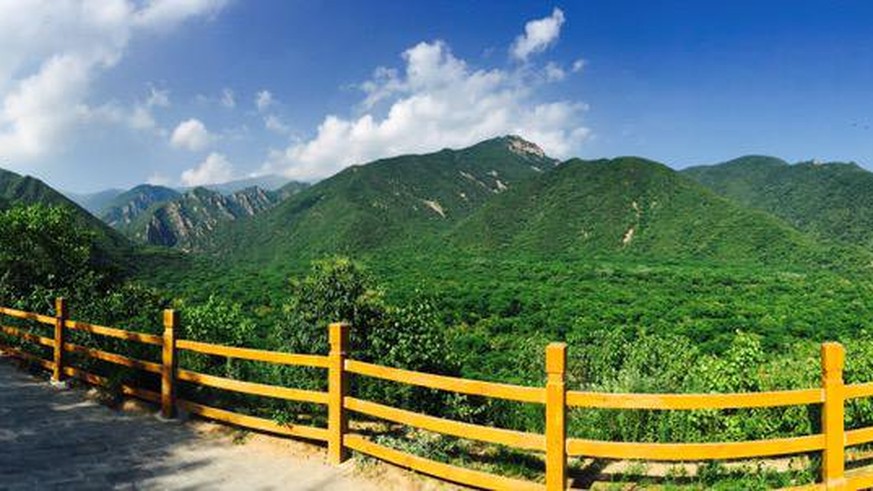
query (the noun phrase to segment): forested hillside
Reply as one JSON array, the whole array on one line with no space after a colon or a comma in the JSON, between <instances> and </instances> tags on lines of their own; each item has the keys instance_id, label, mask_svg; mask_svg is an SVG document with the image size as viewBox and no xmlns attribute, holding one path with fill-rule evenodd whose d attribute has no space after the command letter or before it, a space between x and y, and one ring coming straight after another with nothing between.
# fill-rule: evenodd
<instances>
[{"instance_id":1,"label":"forested hillside","mask_svg":"<svg viewBox=\"0 0 873 491\"><path fill-rule=\"evenodd\" d=\"M837 241L873 249L873 178L873 174L853 163L830 163L804 162L791 165L773 157L747 156L717 165L684 169L682 173L724 196L741 204L765 211L781 218L796 228L817 238Z\"/></svg>"},{"instance_id":2,"label":"forested hillside","mask_svg":"<svg viewBox=\"0 0 873 491\"><path fill-rule=\"evenodd\" d=\"M57 206L68 210L70 222L65 226L76 227L89 231L95 246L94 255L94 260L118 266L128 267L130 263L130 255L132 251L129 241L116 231L58 192L37 179L30 176L21 176L12 172L0 169L0 200L5 201L7 207L18 205L32 205L37 204Z\"/></svg>"},{"instance_id":3,"label":"forested hillside","mask_svg":"<svg viewBox=\"0 0 873 491\"><path fill-rule=\"evenodd\" d=\"M432 240L495 196L531 177L550 170L555 164L554 160L544 155L541 149L517 137L509 136L486 141L463 150L444 150L432 154L403 156L351 167L302 191L275 208L253 219L232 224L220 230L214 247L208 252L239 261L306 261L330 253L363 253L391 247L413 245Z\"/></svg>"}]
</instances>

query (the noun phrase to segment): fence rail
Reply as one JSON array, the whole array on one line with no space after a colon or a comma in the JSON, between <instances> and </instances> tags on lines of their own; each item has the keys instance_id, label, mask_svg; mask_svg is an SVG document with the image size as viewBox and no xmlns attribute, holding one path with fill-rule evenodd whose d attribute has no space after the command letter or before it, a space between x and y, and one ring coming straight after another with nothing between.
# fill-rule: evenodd
<instances>
[{"instance_id":1,"label":"fence rail","mask_svg":"<svg viewBox=\"0 0 873 491\"><path fill-rule=\"evenodd\" d=\"M261 431L328 442L328 460L338 464L347 458L349 449L444 479L487 489L567 489L567 458L586 457L664 461L726 460L821 452L821 481L803 489L859 489L873 486L873 472L864 469L845 472L845 448L873 442L873 427L844 430L845 400L873 396L873 383L843 384L844 348L836 342L822 344L822 388L733 394L634 394L602 393L565 390L566 345L552 342L546 349L546 386L532 387L473 380L411 371L350 359L348 347L349 326L340 322L329 325L330 352L326 355L291 354L178 339L179 313L165 310L163 335L129 331L67 319L65 300L57 299L54 317L0 306L0 315L54 326L54 337L44 337L21 327L0 325L0 333L52 349L52 360L0 343L0 350L52 371L52 380L60 383L65 376L75 377L95 385L109 385L107 378L70 365L65 355L70 352L160 376L160 392L122 384L120 393L160 404L163 416L173 417L177 408L215 420ZM822 432L810 435L754 441L706 443L654 443L619 442L566 438L567 408L687 410L754 408L821 404ZM545 484L507 477L439 462L383 446L349 430L348 415L352 412L421 429L545 454ZM545 406L545 434L541 434L477 425L413 412L354 397L349 390L350 376L371 377L398 383L485 397L536 404ZM175 387L178 381L246 394L328 405L328 427L287 424L177 398ZM323 392L251 382L200 373L177 366L178 350L266 363L320 368L327 370L328 392ZM160 347L160 364L66 342L67 329Z\"/></svg>"}]
</instances>

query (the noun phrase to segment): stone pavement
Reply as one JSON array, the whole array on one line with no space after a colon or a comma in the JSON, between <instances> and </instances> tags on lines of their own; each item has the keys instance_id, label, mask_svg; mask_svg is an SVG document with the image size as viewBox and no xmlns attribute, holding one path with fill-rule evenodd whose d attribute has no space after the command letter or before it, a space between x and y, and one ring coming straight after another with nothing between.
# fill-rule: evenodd
<instances>
[{"instance_id":1,"label":"stone pavement","mask_svg":"<svg viewBox=\"0 0 873 491\"><path fill-rule=\"evenodd\" d=\"M353 463L335 467L324 464L323 451L309 457L279 452L256 445L237 444L226 434L202 434L189 424L159 421L154 415L116 411L87 400L81 390L57 390L44 381L17 369L9 359L0 357L0 490L156 489L191 490L209 489L272 490L374 490L380 487L352 475Z\"/></svg>"}]
</instances>

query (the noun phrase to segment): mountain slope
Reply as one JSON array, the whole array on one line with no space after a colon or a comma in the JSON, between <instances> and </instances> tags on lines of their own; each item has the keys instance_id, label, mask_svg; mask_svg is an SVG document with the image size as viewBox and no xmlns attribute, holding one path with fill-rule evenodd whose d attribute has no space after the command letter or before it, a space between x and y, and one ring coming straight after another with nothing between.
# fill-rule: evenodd
<instances>
[{"instance_id":1,"label":"mountain slope","mask_svg":"<svg viewBox=\"0 0 873 491\"><path fill-rule=\"evenodd\" d=\"M579 257L618 255L664 259L698 259L760 263L782 263L823 260L825 248L773 216L737 205L661 164L638 158L626 157L610 160L583 161L575 159L494 199L458 226L450 235L452 242L479 253L504 250L517 254L568 254Z\"/></svg>"},{"instance_id":2,"label":"mountain slope","mask_svg":"<svg viewBox=\"0 0 873 491\"><path fill-rule=\"evenodd\" d=\"M790 165L783 161L769 157L749 156L712 166L704 166L685 169L682 173L722 195L747 206L766 211L785 220L793 226L818 238L837 241L847 244L858 245L873 250L873 180L873 174L852 163L821 163L807 162Z\"/></svg>"},{"instance_id":3,"label":"mountain slope","mask_svg":"<svg viewBox=\"0 0 873 491\"><path fill-rule=\"evenodd\" d=\"M117 196L108 204L100 215L101 219L112 227L119 229L128 226L153 205L169 201L182 195L179 192L166 187L146 184L135 187Z\"/></svg>"},{"instance_id":4,"label":"mountain slope","mask_svg":"<svg viewBox=\"0 0 873 491\"><path fill-rule=\"evenodd\" d=\"M268 260L297 260L327 253L365 251L396 244L410 245L429 238L467 216L492 197L527 179L553 167L555 161L547 157L538 147L515 136L507 136L486 141L462 150L445 149L431 154L402 156L351 167L304 190L263 215L234 224L224 230L213 251L243 257L259 257Z\"/></svg>"},{"instance_id":5,"label":"mountain slope","mask_svg":"<svg viewBox=\"0 0 873 491\"><path fill-rule=\"evenodd\" d=\"M104 264L113 264L124 268L128 267L131 250L131 243L120 234L102 222L65 196L39 180L30 176L22 176L12 172L0 169L0 208L18 205L27 205L40 204L66 207L73 211L76 223L70 225L88 229L94 233L95 260Z\"/></svg>"},{"instance_id":6,"label":"mountain slope","mask_svg":"<svg viewBox=\"0 0 873 491\"><path fill-rule=\"evenodd\" d=\"M196 188L167 201L157 202L138 214L134 219L118 227L127 236L139 242L177 248L185 251L200 250L212 241L212 232L219 224L258 214L274 206L282 199L278 193L253 187L227 195L204 188Z\"/></svg>"}]
</instances>

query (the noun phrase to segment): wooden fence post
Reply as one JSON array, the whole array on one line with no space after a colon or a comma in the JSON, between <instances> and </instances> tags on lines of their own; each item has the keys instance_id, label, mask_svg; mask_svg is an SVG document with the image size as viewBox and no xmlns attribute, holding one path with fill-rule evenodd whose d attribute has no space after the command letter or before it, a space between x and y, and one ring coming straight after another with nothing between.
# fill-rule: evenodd
<instances>
[{"instance_id":1,"label":"wooden fence post","mask_svg":"<svg viewBox=\"0 0 873 491\"><path fill-rule=\"evenodd\" d=\"M564 490L566 486L566 397L565 383L566 363L566 343L550 343L546 349L546 370L547 374L546 395L546 426L545 430L546 442L546 491L553 491Z\"/></svg>"},{"instance_id":2,"label":"wooden fence post","mask_svg":"<svg viewBox=\"0 0 873 491\"><path fill-rule=\"evenodd\" d=\"M822 479L827 489L845 489L847 484L844 474L845 455L844 410L845 394L844 390L843 373L845 354L843 346L835 341L821 344L822 383L825 398L822 410L822 428L825 438L825 447L822 458Z\"/></svg>"},{"instance_id":3,"label":"wooden fence post","mask_svg":"<svg viewBox=\"0 0 873 491\"><path fill-rule=\"evenodd\" d=\"M164 326L162 350L161 393L161 416L168 419L175 417L176 395L175 389L176 375L176 329L179 323L179 314L174 310L168 309L163 311L163 322Z\"/></svg>"},{"instance_id":4,"label":"wooden fence post","mask_svg":"<svg viewBox=\"0 0 873 491\"><path fill-rule=\"evenodd\" d=\"M329 327L329 335L330 347L329 360L328 435L328 461L333 464L339 464L346 460L348 455L343 443L344 434L348 431L347 414L343 407L344 397L347 393L348 387L348 376L345 372L344 365L348 347L349 325L345 323L332 323Z\"/></svg>"},{"instance_id":5,"label":"wooden fence post","mask_svg":"<svg viewBox=\"0 0 873 491\"><path fill-rule=\"evenodd\" d=\"M54 363L51 381L56 384L60 384L62 380L64 373L63 367L64 363L65 343L65 322L68 316L65 298L57 297L55 303L54 349L53 358Z\"/></svg>"}]
</instances>

